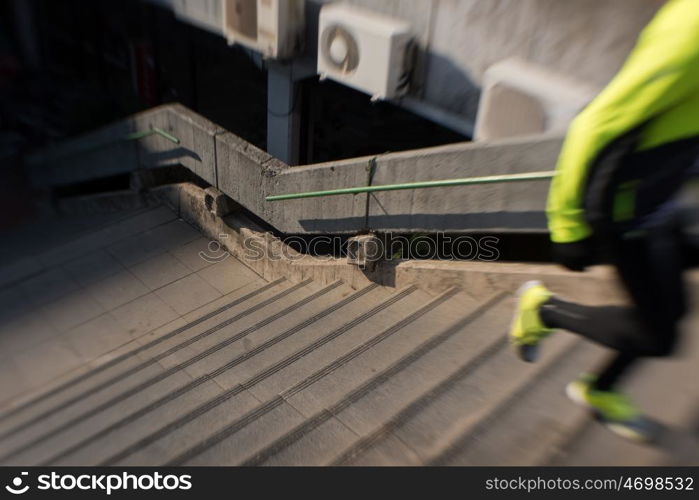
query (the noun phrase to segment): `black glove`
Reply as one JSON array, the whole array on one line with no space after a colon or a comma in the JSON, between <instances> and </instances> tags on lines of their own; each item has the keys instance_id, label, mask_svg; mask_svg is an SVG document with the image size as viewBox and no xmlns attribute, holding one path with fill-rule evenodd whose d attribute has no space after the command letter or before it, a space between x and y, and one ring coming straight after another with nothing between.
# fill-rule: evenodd
<instances>
[{"instance_id":1,"label":"black glove","mask_svg":"<svg viewBox=\"0 0 699 500\"><path fill-rule=\"evenodd\" d=\"M590 237L582 240L570 243L553 243L553 253L554 261L562 265L570 270L580 272L584 271L586 267L596 264L596 253L593 239Z\"/></svg>"}]
</instances>

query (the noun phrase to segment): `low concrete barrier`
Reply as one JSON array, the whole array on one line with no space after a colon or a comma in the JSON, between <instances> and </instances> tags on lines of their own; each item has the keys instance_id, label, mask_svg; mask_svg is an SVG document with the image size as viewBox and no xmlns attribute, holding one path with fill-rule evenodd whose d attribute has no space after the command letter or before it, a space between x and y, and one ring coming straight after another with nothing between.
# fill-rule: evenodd
<instances>
[{"instance_id":1,"label":"low concrete barrier","mask_svg":"<svg viewBox=\"0 0 699 500\"><path fill-rule=\"evenodd\" d=\"M561 138L541 136L505 140L491 143L462 143L305 166L291 167L181 105L173 104L152 109L40 153L27 160L36 186L45 188L143 169L180 164L285 234L354 233L365 231L426 232L442 231L457 232L491 231L508 232L545 232L545 202L549 181L537 181L386 192L270 202L264 200L268 195L350 187L541 171L553 169L561 144ZM125 140L128 133L159 128L178 138L180 143L176 145L156 133L137 140Z\"/></svg>"}]
</instances>

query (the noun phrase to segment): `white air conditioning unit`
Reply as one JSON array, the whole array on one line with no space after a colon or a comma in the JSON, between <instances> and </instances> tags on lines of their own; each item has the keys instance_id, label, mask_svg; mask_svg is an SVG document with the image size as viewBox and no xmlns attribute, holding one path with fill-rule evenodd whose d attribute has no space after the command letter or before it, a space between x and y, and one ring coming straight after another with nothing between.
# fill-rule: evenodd
<instances>
[{"instance_id":1,"label":"white air conditioning unit","mask_svg":"<svg viewBox=\"0 0 699 500\"><path fill-rule=\"evenodd\" d=\"M518 58L510 58L492 65L485 71L475 127L474 141L489 141L511 137L549 133L564 134L573 118L598 94L599 89L584 82L576 80L545 67Z\"/></svg>"},{"instance_id":2,"label":"white air conditioning unit","mask_svg":"<svg viewBox=\"0 0 699 500\"><path fill-rule=\"evenodd\" d=\"M240 44L262 53L265 57L277 59L289 58L301 49L305 21L304 8L304 0L223 0L223 27L224 35L231 44Z\"/></svg>"},{"instance_id":3,"label":"white air conditioning unit","mask_svg":"<svg viewBox=\"0 0 699 500\"><path fill-rule=\"evenodd\" d=\"M408 91L414 60L415 46L410 24L404 21L378 14L372 11L341 3L324 5L321 9L319 18L318 69L321 78L329 78L371 95L373 100L380 99L390 99L404 95Z\"/></svg>"},{"instance_id":4,"label":"white air conditioning unit","mask_svg":"<svg viewBox=\"0 0 699 500\"><path fill-rule=\"evenodd\" d=\"M177 17L189 23L220 35L222 34L221 17L221 4L222 0L174 0L171 4ZM165 6L165 2L159 2Z\"/></svg>"}]
</instances>

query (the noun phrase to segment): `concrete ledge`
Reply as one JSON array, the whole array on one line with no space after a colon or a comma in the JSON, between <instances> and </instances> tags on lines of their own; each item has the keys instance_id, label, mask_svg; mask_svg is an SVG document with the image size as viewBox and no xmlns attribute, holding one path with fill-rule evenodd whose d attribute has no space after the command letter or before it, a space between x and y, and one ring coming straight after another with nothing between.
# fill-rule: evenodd
<instances>
[{"instance_id":1,"label":"concrete ledge","mask_svg":"<svg viewBox=\"0 0 699 500\"><path fill-rule=\"evenodd\" d=\"M541 279L555 292L571 299L591 304L606 304L612 302L625 302L626 296L619 287L613 270L605 266L596 267L585 273L569 272L556 265L515 263L413 260L399 260L380 262L371 270L362 270L345 259L304 255L285 245L280 239L261 229L239 212L224 218L215 216L205 206L205 191L191 184L178 184L159 188L155 191L183 218L198 228L207 236L218 241L234 256L267 280L273 280L283 277L295 282L310 278L322 284L329 284L340 279L357 289L372 282L387 286L401 288L414 284L427 292L438 294L452 287L458 287L478 298L489 292L502 290L513 292L526 280ZM252 258L254 254L268 256L260 258Z\"/></svg>"},{"instance_id":2,"label":"concrete ledge","mask_svg":"<svg viewBox=\"0 0 699 500\"><path fill-rule=\"evenodd\" d=\"M244 140L178 104L154 108L35 156L29 160L35 185L44 188L147 168L182 165L281 232L288 234L355 233L362 231L433 232L515 231L542 232L546 230L544 213L548 181L538 181L400 191L271 202L264 201L267 195L349 187L552 170L562 142L558 137L536 136L485 143L463 143L292 168ZM122 140L127 133L155 128L160 128L180 139L178 145L156 134L134 141Z\"/></svg>"},{"instance_id":3,"label":"concrete ledge","mask_svg":"<svg viewBox=\"0 0 699 500\"><path fill-rule=\"evenodd\" d=\"M77 198L65 202L60 208L65 212L88 214L142 206L153 206L164 201L181 217L196 227L206 236L221 243L229 252L258 274L269 281L283 277L296 282L311 278L322 284L329 284L337 280L343 280L355 289L373 282L390 287L402 288L414 284L433 295L457 286L479 298L488 292L501 290L513 292L526 280L541 279L555 292L569 299L591 304L625 303L626 296L619 286L613 269L603 266L593 268L584 273L569 272L556 265L501 262L410 260L379 261L371 270L363 270L348 262L346 258L319 257L301 254L270 233L265 231L240 212L235 211L224 217L217 216L208 208L206 202L207 190L190 183L180 183L155 188L145 193L121 192ZM33 275L45 269L45 264L56 261L55 257L39 254L0 267L0 288ZM687 273L691 292L699 297L699 271L694 270Z\"/></svg>"}]
</instances>

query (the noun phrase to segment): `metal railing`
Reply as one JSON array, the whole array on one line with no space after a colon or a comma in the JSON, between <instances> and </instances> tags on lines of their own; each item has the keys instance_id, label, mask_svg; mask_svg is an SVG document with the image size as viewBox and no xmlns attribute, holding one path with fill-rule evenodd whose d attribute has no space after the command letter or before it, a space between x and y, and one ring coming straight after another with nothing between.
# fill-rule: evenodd
<instances>
[{"instance_id":1,"label":"metal railing","mask_svg":"<svg viewBox=\"0 0 699 500\"><path fill-rule=\"evenodd\" d=\"M159 135L164 138L175 144L180 144L180 140L171 134L164 130L156 127L147 130L134 132L124 136L124 140L136 140L155 134Z\"/></svg>"},{"instance_id":2,"label":"metal railing","mask_svg":"<svg viewBox=\"0 0 699 500\"><path fill-rule=\"evenodd\" d=\"M68 157L104 148L122 142L137 140L153 135L158 135L175 144L180 144L180 140L176 137L164 130L156 127L145 130L129 133L117 138L99 142L86 142L74 148L64 152L53 155L57 158Z\"/></svg>"},{"instance_id":3,"label":"metal railing","mask_svg":"<svg viewBox=\"0 0 699 500\"><path fill-rule=\"evenodd\" d=\"M430 188L499 183L524 181L545 180L555 177L555 171L542 171L519 174L500 175L429 181L384 185L355 187L330 190L305 192L267 196L265 201L277 201L307 198L366 193L375 192Z\"/></svg>"}]
</instances>

